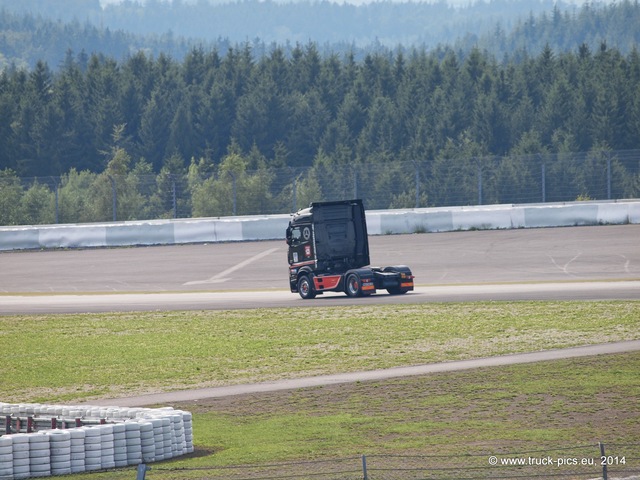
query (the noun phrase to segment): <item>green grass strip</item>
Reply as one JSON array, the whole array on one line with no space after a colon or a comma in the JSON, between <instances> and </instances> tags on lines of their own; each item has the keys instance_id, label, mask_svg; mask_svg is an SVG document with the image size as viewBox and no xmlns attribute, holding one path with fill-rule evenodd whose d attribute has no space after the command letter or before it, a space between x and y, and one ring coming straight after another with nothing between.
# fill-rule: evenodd
<instances>
[{"instance_id":1,"label":"green grass strip","mask_svg":"<svg viewBox=\"0 0 640 480\"><path fill-rule=\"evenodd\" d=\"M0 400L7 402L60 402L89 401L93 398L252 382L455 360L640 338L640 301L600 302L484 302L480 303L367 306L361 306L326 308L264 309L254 310L23 316L0 316L0 341L4 347L0 353L5 381L0 383Z\"/></svg>"}]
</instances>

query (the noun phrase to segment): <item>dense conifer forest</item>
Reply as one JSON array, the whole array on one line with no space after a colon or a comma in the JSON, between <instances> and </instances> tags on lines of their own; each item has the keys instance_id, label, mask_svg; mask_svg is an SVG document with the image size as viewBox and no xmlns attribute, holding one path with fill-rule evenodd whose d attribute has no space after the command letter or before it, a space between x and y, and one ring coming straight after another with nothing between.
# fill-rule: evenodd
<instances>
[{"instance_id":1,"label":"dense conifer forest","mask_svg":"<svg viewBox=\"0 0 640 480\"><path fill-rule=\"evenodd\" d=\"M363 162L382 156L393 162L470 155L500 155L526 153L640 148L640 55L637 49L626 55L603 44L595 53L585 46L572 53L554 53L549 47L538 55L505 64L476 49L463 57L452 51L368 54L361 63L349 55L320 56L314 43L295 47L288 58L280 47L256 61L249 46L229 49L223 57L218 51L195 48L180 63L161 53L156 59L140 51L121 63L98 54L70 56L56 73L40 61L33 70L5 70L0 76L0 166L23 176L59 175L72 169L100 171L106 167L105 154L113 145L114 129L122 128L119 143L135 161L145 161L156 174L165 166L181 172L194 159L217 163L233 147L245 154L255 150L272 166L308 166L319 160L336 163Z\"/></svg>"}]
</instances>

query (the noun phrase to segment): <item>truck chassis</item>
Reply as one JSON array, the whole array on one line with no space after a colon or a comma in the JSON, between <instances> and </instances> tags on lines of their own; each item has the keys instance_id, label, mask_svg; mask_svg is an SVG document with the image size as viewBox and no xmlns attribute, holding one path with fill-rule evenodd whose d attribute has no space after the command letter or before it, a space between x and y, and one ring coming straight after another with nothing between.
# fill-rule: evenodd
<instances>
[{"instance_id":1,"label":"truck chassis","mask_svg":"<svg viewBox=\"0 0 640 480\"><path fill-rule=\"evenodd\" d=\"M326 292L343 292L352 297L357 297L375 294L377 290L386 289L389 294L396 295L404 294L414 289L413 276L409 268L405 266L393 266L391 267L366 267L350 270L341 274L316 274L308 270L291 267L290 278L291 292L297 292L304 299L312 299L317 295Z\"/></svg>"}]
</instances>

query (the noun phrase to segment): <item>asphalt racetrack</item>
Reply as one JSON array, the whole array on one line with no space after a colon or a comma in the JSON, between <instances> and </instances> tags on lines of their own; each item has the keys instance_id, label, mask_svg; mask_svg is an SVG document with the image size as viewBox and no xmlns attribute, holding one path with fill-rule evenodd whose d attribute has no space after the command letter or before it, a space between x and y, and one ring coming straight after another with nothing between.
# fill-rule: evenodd
<instances>
[{"instance_id":1,"label":"asphalt racetrack","mask_svg":"<svg viewBox=\"0 0 640 480\"><path fill-rule=\"evenodd\" d=\"M392 296L383 291L372 297L352 299L343 294L329 293L306 301L289 292L285 241L273 241L123 248L6 252L0 253L0 314L73 313L116 311L223 309L388 303L409 303L496 300L640 299L640 225L605 226L457 232L369 237L372 264L382 266L407 264L416 276L416 290L402 296Z\"/></svg>"}]
</instances>

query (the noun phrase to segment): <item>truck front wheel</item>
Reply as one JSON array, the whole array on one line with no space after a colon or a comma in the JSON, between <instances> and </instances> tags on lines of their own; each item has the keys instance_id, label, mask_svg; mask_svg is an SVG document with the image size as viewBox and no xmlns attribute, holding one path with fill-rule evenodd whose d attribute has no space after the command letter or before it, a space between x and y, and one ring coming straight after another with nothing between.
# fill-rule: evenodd
<instances>
[{"instance_id":1,"label":"truck front wheel","mask_svg":"<svg viewBox=\"0 0 640 480\"><path fill-rule=\"evenodd\" d=\"M310 280L307 275L302 275L298 280L297 286L298 292L302 299L312 299L316 297L316 293Z\"/></svg>"},{"instance_id":2,"label":"truck front wheel","mask_svg":"<svg viewBox=\"0 0 640 480\"><path fill-rule=\"evenodd\" d=\"M362 295L362 288L359 276L355 273L352 273L347 276L346 281L346 288L345 286L346 294L350 297L358 297Z\"/></svg>"}]
</instances>

